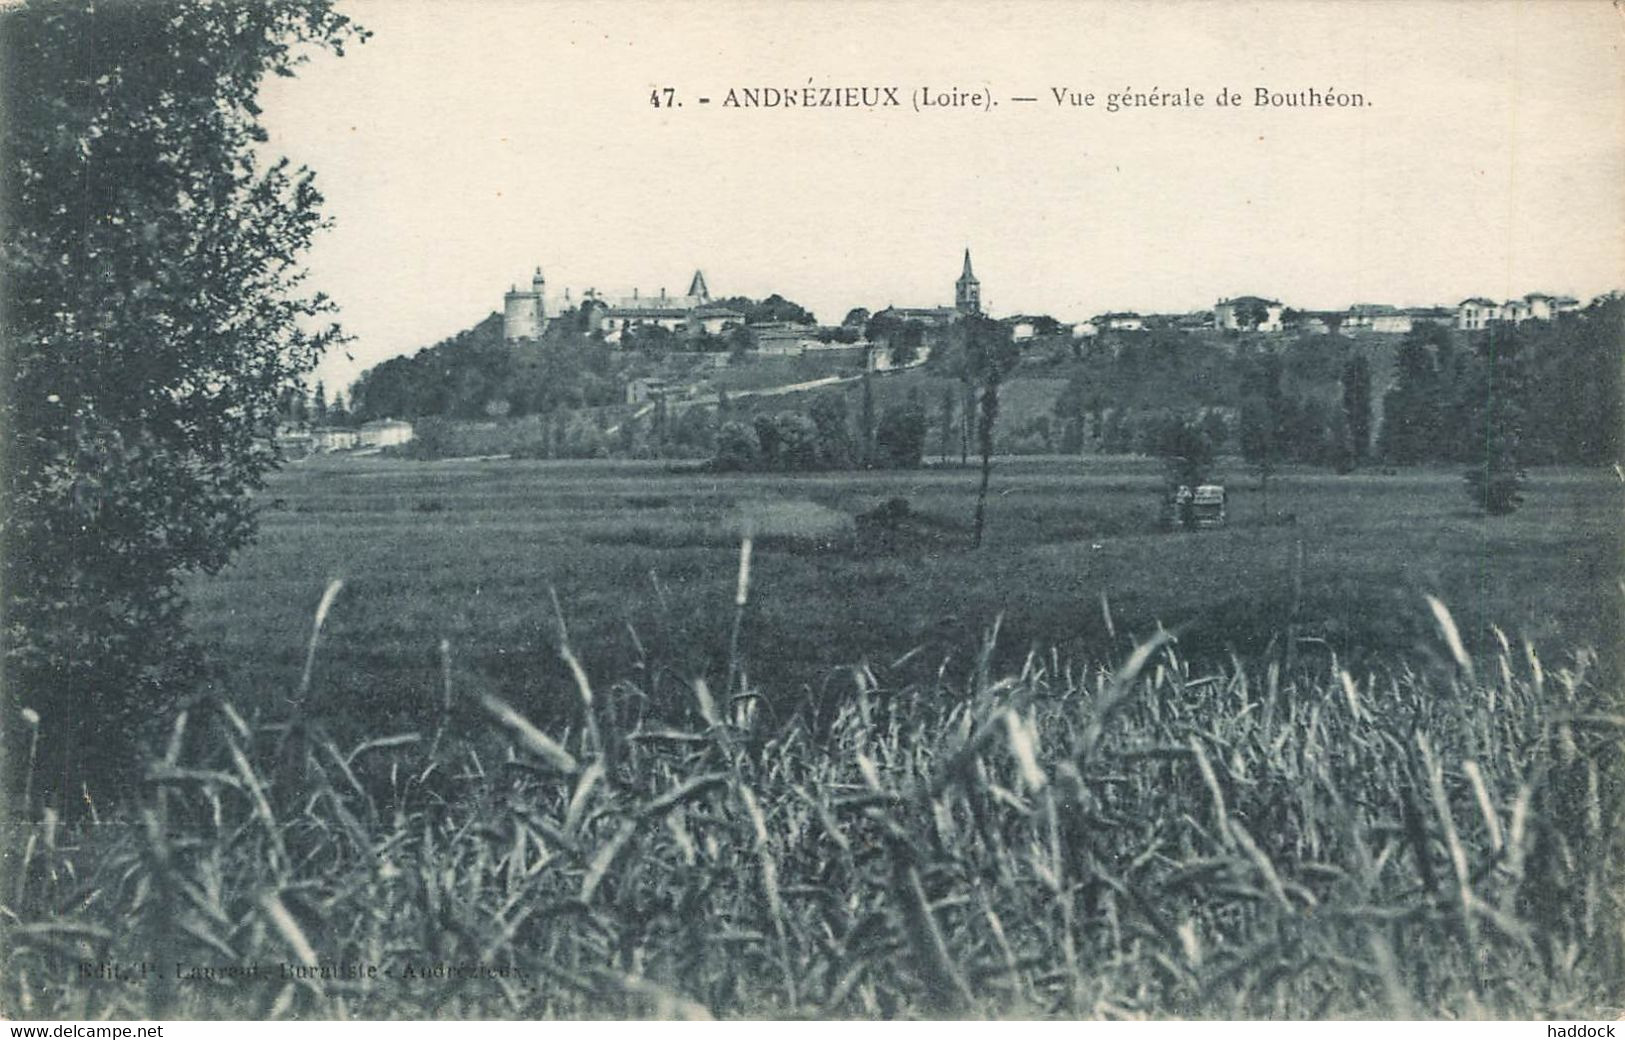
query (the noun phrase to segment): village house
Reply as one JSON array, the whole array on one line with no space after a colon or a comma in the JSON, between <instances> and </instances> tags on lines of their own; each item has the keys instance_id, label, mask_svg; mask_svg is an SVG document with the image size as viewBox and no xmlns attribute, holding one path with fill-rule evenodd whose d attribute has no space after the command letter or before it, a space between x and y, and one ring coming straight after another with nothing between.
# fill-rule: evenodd
<instances>
[{"instance_id":1,"label":"village house","mask_svg":"<svg viewBox=\"0 0 1625 1040\"><path fill-rule=\"evenodd\" d=\"M1469 298L1458 304L1455 317L1456 328L1469 331L1482 330L1497 322L1519 323L1530 320L1555 320L1559 315L1579 310L1579 300L1568 296L1553 296L1542 293L1531 293L1521 298L1501 303L1482 297Z\"/></svg>"},{"instance_id":2,"label":"village house","mask_svg":"<svg viewBox=\"0 0 1625 1040\"><path fill-rule=\"evenodd\" d=\"M1456 313L1446 308L1432 307L1399 308L1390 304L1354 304L1344 311L1308 311L1299 313L1297 327L1304 333L1321 335L1341 332L1346 335L1356 332L1367 332L1381 334L1406 334L1418 325L1427 323L1449 325L1454 323Z\"/></svg>"},{"instance_id":3,"label":"village house","mask_svg":"<svg viewBox=\"0 0 1625 1040\"><path fill-rule=\"evenodd\" d=\"M753 339L755 353L764 356L801 356L805 351L809 342L816 342L814 327L790 322L762 322L748 326Z\"/></svg>"},{"instance_id":4,"label":"village house","mask_svg":"<svg viewBox=\"0 0 1625 1040\"><path fill-rule=\"evenodd\" d=\"M1345 334L1358 331L1393 334L1404 334L1410 332L1414 323L1413 315L1409 312L1387 304L1355 304L1350 307L1343 317L1341 329Z\"/></svg>"},{"instance_id":5,"label":"village house","mask_svg":"<svg viewBox=\"0 0 1625 1040\"><path fill-rule=\"evenodd\" d=\"M663 287L656 296L644 296L635 288L632 294L602 308L598 326L608 342L617 343L626 329L639 326L656 326L691 337L706 334L716 335L745 323L746 315L733 308L713 303L702 271L696 269L687 292L681 296L670 296Z\"/></svg>"},{"instance_id":6,"label":"village house","mask_svg":"<svg viewBox=\"0 0 1625 1040\"><path fill-rule=\"evenodd\" d=\"M353 429L329 427L312 430L312 450L320 452L330 452L354 449L359 445L359 432Z\"/></svg>"},{"instance_id":7,"label":"village house","mask_svg":"<svg viewBox=\"0 0 1625 1040\"><path fill-rule=\"evenodd\" d=\"M364 423L359 429L355 446L362 448L379 448L405 444L414 438L414 429L412 423L402 420L385 419Z\"/></svg>"},{"instance_id":8,"label":"village house","mask_svg":"<svg viewBox=\"0 0 1625 1040\"><path fill-rule=\"evenodd\" d=\"M1502 315L1501 306L1490 299L1479 297L1462 300L1457 309L1457 328L1470 331L1486 328L1492 322L1500 320Z\"/></svg>"},{"instance_id":9,"label":"village house","mask_svg":"<svg viewBox=\"0 0 1625 1040\"><path fill-rule=\"evenodd\" d=\"M1214 308L1215 327L1222 330L1239 331L1278 332L1283 328L1282 318L1285 308L1281 302L1254 296L1246 295L1217 301Z\"/></svg>"},{"instance_id":10,"label":"village house","mask_svg":"<svg viewBox=\"0 0 1625 1040\"><path fill-rule=\"evenodd\" d=\"M1136 312L1112 312L1097 316L1088 323L1094 325L1098 331L1142 331L1145 327L1145 319Z\"/></svg>"},{"instance_id":11,"label":"village house","mask_svg":"<svg viewBox=\"0 0 1625 1040\"><path fill-rule=\"evenodd\" d=\"M959 316L959 312L950 307L925 308L888 306L874 316L892 318L902 322L918 322L928 328L943 328L948 326Z\"/></svg>"},{"instance_id":12,"label":"village house","mask_svg":"<svg viewBox=\"0 0 1625 1040\"><path fill-rule=\"evenodd\" d=\"M1060 323L1053 318L1045 315L1016 315L1000 320L1010 329L1013 341L1022 342L1030 340L1038 336L1054 335L1063 329Z\"/></svg>"},{"instance_id":13,"label":"village house","mask_svg":"<svg viewBox=\"0 0 1625 1040\"><path fill-rule=\"evenodd\" d=\"M1542 293L1530 293L1523 298L1530 320L1554 320L1561 314L1577 311L1581 305L1576 298L1567 296L1553 296Z\"/></svg>"}]
</instances>

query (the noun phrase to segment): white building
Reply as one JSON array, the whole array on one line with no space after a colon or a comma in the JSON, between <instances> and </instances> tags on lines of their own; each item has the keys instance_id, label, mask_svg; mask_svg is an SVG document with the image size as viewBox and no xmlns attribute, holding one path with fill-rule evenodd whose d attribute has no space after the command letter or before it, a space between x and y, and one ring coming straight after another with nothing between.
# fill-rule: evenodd
<instances>
[{"instance_id":1,"label":"white building","mask_svg":"<svg viewBox=\"0 0 1625 1040\"><path fill-rule=\"evenodd\" d=\"M1501 303L1481 297L1465 299L1457 307L1455 324L1458 329L1470 331L1482 330L1495 322L1519 323L1530 320L1555 320L1559 315L1579 310L1579 300L1566 296L1553 296L1542 293L1531 293L1521 298Z\"/></svg>"},{"instance_id":2,"label":"white building","mask_svg":"<svg viewBox=\"0 0 1625 1040\"><path fill-rule=\"evenodd\" d=\"M1089 322L1098 330L1113 331L1139 331L1145 328L1144 318L1136 312L1113 312L1098 316Z\"/></svg>"},{"instance_id":3,"label":"white building","mask_svg":"<svg viewBox=\"0 0 1625 1040\"><path fill-rule=\"evenodd\" d=\"M350 429L329 427L312 430L313 450L323 452L329 452L354 449L359 445L359 435L356 430Z\"/></svg>"},{"instance_id":4,"label":"white building","mask_svg":"<svg viewBox=\"0 0 1625 1040\"><path fill-rule=\"evenodd\" d=\"M1241 296L1217 301L1214 308L1215 327L1224 330L1241 331L1280 332L1283 327L1282 318L1285 308L1281 302L1254 296Z\"/></svg>"},{"instance_id":5,"label":"white building","mask_svg":"<svg viewBox=\"0 0 1625 1040\"><path fill-rule=\"evenodd\" d=\"M356 446L364 448L372 448L392 446L407 443L413 439L414 431L412 424L405 420L377 420L363 424L358 431Z\"/></svg>"},{"instance_id":6,"label":"white building","mask_svg":"<svg viewBox=\"0 0 1625 1040\"><path fill-rule=\"evenodd\" d=\"M746 315L738 310L712 302L703 272L695 270L687 293L680 296L668 295L663 287L657 295L647 296L634 289L631 295L620 299L602 308L599 327L609 342L618 342L626 329L641 326L658 326L671 332L695 336L703 333L715 335L745 323Z\"/></svg>"},{"instance_id":7,"label":"white building","mask_svg":"<svg viewBox=\"0 0 1625 1040\"><path fill-rule=\"evenodd\" d=\"M1413 317L1407 312L1387 304L1355 304L1349 308L1342 320L1341 329L1345 334L1357 331L1368 331L1377 333L1404 334L1410 332L1413 326Z\"/></svg>"}]
</instances>

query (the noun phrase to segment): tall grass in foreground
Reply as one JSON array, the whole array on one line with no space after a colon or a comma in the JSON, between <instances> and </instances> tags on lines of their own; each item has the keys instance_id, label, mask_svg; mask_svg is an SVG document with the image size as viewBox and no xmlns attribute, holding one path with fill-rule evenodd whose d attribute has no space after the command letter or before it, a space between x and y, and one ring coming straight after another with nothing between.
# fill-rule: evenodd
<instances>
[{"instance_id":1,"label":"tall grass in foreground","mask_svg":"<svg viewBox=\"0 0 1625 1040\"><path fill-rule=\"evenodd\" d=\"M4 881L4 1012L18 1017L769 1016L1598 1016L1619 1005L1625 972L1620 833L1625 717L1614 689L1598 687L1588 651L1557 668L1504 641L1493 659L1470 660L1442 606L1434 605L1452 661L1428 670L1353 676L1332 660L1286 672L1268 661L1196 674L1163 632L1111 669L1032 655L1018 674L990 675L991 643L970 675L896 689L866 666L825 732L767 725L743 663L732 661L723 689L694 681L683 713L657 721L644 708L656 693L625 681L597 687L579 664L561 619L557 643L576 685L533 695L574 700L577 725L544 733L520 704L458 694L453 648L443 644L443 711L422 728L340 748L324 731L321 704L303 703L290 721L249 723L224 699L201 700L183 712L120 826L68 826L50 818L28 829ZM78 965L146 961L163 977L126 983L81 979ZM174 979L175 967L262 964L263 978ZM393 975L345 977L354 962L389 968ZM289 977L281 964L338 967ZM735 607L748 609L745 566Z\"/></svg>"}]
</instances>

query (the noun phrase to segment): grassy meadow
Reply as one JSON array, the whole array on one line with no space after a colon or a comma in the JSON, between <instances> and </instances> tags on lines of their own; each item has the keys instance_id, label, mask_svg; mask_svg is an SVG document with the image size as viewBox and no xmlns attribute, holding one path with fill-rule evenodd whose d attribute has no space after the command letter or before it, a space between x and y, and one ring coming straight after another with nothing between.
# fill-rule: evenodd
<instances>
[{"instance_id":1,"label":"grassy meadow","mask_svg":"<svg viewBox=\"0 0 1625 1040\"><path fill-rule=\"evenodd\" d=\"M852 666L906 660L898 675L911 680L965 668L996 619L1001 619L995 666L1015 665L1033 648L1098 661L1165 626L1178 632L1183 652L1204 663L1285 650L1357 663L1433 652L1424 593L1449 603L1472 646L1489 646L1492 625L1539 646L1618 646L1621 485L1611 474L1537 472L1526 508L1506 519L1475 516L1453 472L1336 476L1306 472L1272 479L1267 505L1250 476L1229 478L1231 524L1226 530L1170 534L1156 531L1158 466L1144 459L1009 459L997 463L984 549L968 551L975 473L960 469L788 476L675 473L659 462L434 462L317 458L287 468L266 492L261 541L223 573L192 588L194 629L218 666L218 683L248 704L299 679L312 609L329 579L347 583L331 616L314 682L371 724L379 712L408 722L440 696L443 638L460 683L504 696L525 696L569 678L555 655L553 591L585 662L596 672L720 678L728 648L738 540L747 523L757 534L752 603L739 644L775 715L824 710L850 692ZM854 518L899 495L909 501L913 516L895 532L858 534Z\"/></svg>"},{"instance_id":2,"label":"grassy meadow","mask_svg":"<svg viewBox=\"0 0 1625 1040\"><path fill-rule=\"evenodd\" d=\"M1616 1018L1625 977L1625 718L1612 651L1619 646L1619 481L1576 471L1536 474L1525 510L1493 522L1471 514L1453 473L1283 477L1264 496L1234 478L1229 529L1176 535L1154 531L1156 468L1145 460L1001 460L983 550L967 549L973 473L959 469L790 477L678 474L649 463L407 462L319 458L288 468L266 492L264 536L229 569L193 587L194 626L216 667L209 689L176 715L119 827L53 818L21 826L0 898L0 1011L13 1018L442 1018L571 1017ZM910 512L889 528L860 518L899 496Z\"/></svg>"}]
</instances>

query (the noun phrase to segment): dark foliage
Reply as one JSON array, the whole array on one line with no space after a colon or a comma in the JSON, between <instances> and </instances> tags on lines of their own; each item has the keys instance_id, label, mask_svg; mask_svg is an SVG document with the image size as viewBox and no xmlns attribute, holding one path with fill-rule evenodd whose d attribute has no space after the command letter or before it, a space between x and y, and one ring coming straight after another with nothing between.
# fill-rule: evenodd
<instances>
[{"instance_id":1,"label":"dark foliage","mask_svg":"<svg viewBox=\"0 0 1625 1040\"><path fill-rule=\"evenodd\" d=\"M915 402L908 402L889 408L882 414L876 429L874 457L871 464L877 467L894 468L911 468L919 466L923 459L928 423L924 410Z\"/></svg>"},{"instance_id":2,"label":"dark foliage","mask_svg":"<svg viewBox=\"0 0 1625 1040\"><path fill-rule=\"evenodd\" d=\"M254 99L265 75L291 75L310 45L338 50L361 34L325 0L268 0L260 4L25 2L3 14L4 136L3 260L5 356L0 381L7 453L4 468L5 703L0 715L14 777L36 733L18 720L24 707L37 713L40 793L78 808L82 785L103 798L123 783L142 733L188 670L177 583L187 571L216 571L255 530L250 495L277 460L272 440L281 390L298 382L337 335L328 300L305 290L300 258L323 222L311 173L282 161L265 165L256 149L266 138Z\"/></svg>"}]
</instances>

